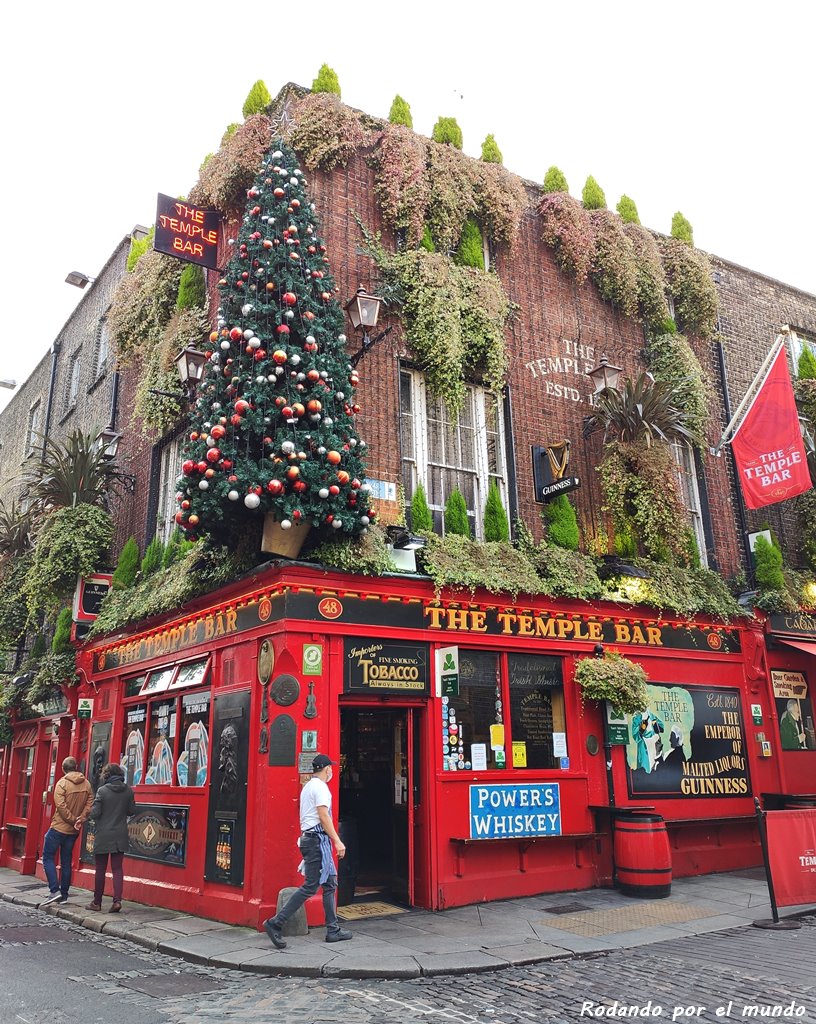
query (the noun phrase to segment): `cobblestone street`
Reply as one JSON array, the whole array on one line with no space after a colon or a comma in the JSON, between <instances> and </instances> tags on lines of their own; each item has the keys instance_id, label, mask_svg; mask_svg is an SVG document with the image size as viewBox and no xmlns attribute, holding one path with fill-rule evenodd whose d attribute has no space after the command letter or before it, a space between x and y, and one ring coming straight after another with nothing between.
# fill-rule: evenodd
<instances>
[{"instance_id":1,"label":"cobblestone street","mask_svg":"<svg viewBox=\"0 0 816 1024\"><path fill-rule=\"evenodd\" d=\"M205 968L145 950L125 940L88 932L35 910L6 904L0 907L0 972L3 990L0 1024L77 1024L126 1020L135 1024L204 1024L211 1021L304 1024L350 1021L362 1024L443 1024L518 1024L622 1018L611 1010L638 1006L641 1019L689 1021L742 1020L774 1016L816 1023L816 917L806 919L801 930L776 932L746 927L604 954L485 973L399 981L265 978L222 969Z\"/></svg>"}]
</instances>

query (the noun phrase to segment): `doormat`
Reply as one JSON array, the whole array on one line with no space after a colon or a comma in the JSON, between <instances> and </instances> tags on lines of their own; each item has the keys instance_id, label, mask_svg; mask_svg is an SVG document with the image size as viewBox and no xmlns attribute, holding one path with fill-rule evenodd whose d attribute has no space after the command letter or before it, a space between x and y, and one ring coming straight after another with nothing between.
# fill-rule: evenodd
<instances>
[{"instance_id":1,"label":"doormat","mask_svg":"<svg viewBox=\"0 0 816 1024\"><path fill-rule=\"evenodd\" d=\"M343 906L337 908L337 915L339 919L346 921L373 918L382 916L399 914L407 912L407 908L380 901L366 902Z\"/></svg>"}]
</instances>

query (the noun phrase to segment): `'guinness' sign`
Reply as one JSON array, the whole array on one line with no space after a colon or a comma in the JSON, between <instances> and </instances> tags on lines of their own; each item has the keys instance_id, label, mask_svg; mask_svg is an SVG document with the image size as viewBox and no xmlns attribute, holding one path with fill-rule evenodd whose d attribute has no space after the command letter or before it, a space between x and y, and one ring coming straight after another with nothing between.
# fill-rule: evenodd
<instances>
[{"instance_id":1,"label":"'guinness' sign","mask_svg":"<svg viewBox=\"0 0 816 1024\"><path fill-rule=\"evenodd\" d=\"M560 494L576 489L580 484L579 478L567 475L569 464L571 442L566 438L560 442L545 446L533 446L532 451L535 498L537 502L545 503Z\"/></svg>"}]
</instances>

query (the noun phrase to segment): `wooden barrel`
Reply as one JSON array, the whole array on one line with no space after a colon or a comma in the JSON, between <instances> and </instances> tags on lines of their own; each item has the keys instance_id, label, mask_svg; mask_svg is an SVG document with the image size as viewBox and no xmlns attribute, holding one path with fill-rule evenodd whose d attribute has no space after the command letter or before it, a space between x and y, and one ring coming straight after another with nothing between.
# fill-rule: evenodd
<instances>
[{"instance_id":1,"label":"wooden barrel","mask_svg":"<svg viewBox=\"0 0 816 1024\"><path fill-rule=\"evenodd\" d=\"M672 864L666 824L662 816L650 813L631 812L618 815L615 822L614 851L617 885L625 895L643 898L664 898L670 896Z\"/></svg>"}]
</instances>

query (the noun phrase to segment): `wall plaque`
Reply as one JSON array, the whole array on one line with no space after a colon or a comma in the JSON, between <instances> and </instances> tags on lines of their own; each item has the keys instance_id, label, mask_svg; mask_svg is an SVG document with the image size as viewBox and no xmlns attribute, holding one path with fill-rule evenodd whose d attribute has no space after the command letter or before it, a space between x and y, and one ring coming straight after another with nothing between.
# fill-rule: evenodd
<instances>
[{"instance_id":1,"label":"wall plaque","mask_svg":"<svg viewBox=\"0 0 816 1024\"><path fill-rule=\"evenodd\" d=\"M294 719L287 714L281 714L272 720L269 732L269 749L268 762L269 766L293 766L296 762L296 725Z\"/></svg>"},{"instance_id":2,"label":"wall plaque","mask_svg":"<svg viewBox=\"0 0 816 1024\"><path fill-rule=\"evenodd\" d=\"M259 651L257 665L258 680L262 685L266 685L269 681L274 664L274 649L271 640L265 639L261 645Z\"/></svg>"},{"instance_id":3,"label":"wall plaque","mask_svg":"<svg viewBox=\"0 0 816 1024\"><path fill-rule=\"evenodd\" d=\"M269 691L270 696L274 703L280 706L290 706L298 699L300 692L300 685L298 681L294 676L288 675L281 675L274 680L271 685Z\"/></svg>"},{"instance_id":4,"label":"wall plaque","mask_svg":"<svg viewBox=\"0 0 816 1024\"><path fill-rule=\"evenodd\" d=\"M371 693L405 693L420 695L430 693L429 644L397 644L374 642L367 640L346 640L345 645L345 655L344 692Z\"/></svg>"}]
</instances>

